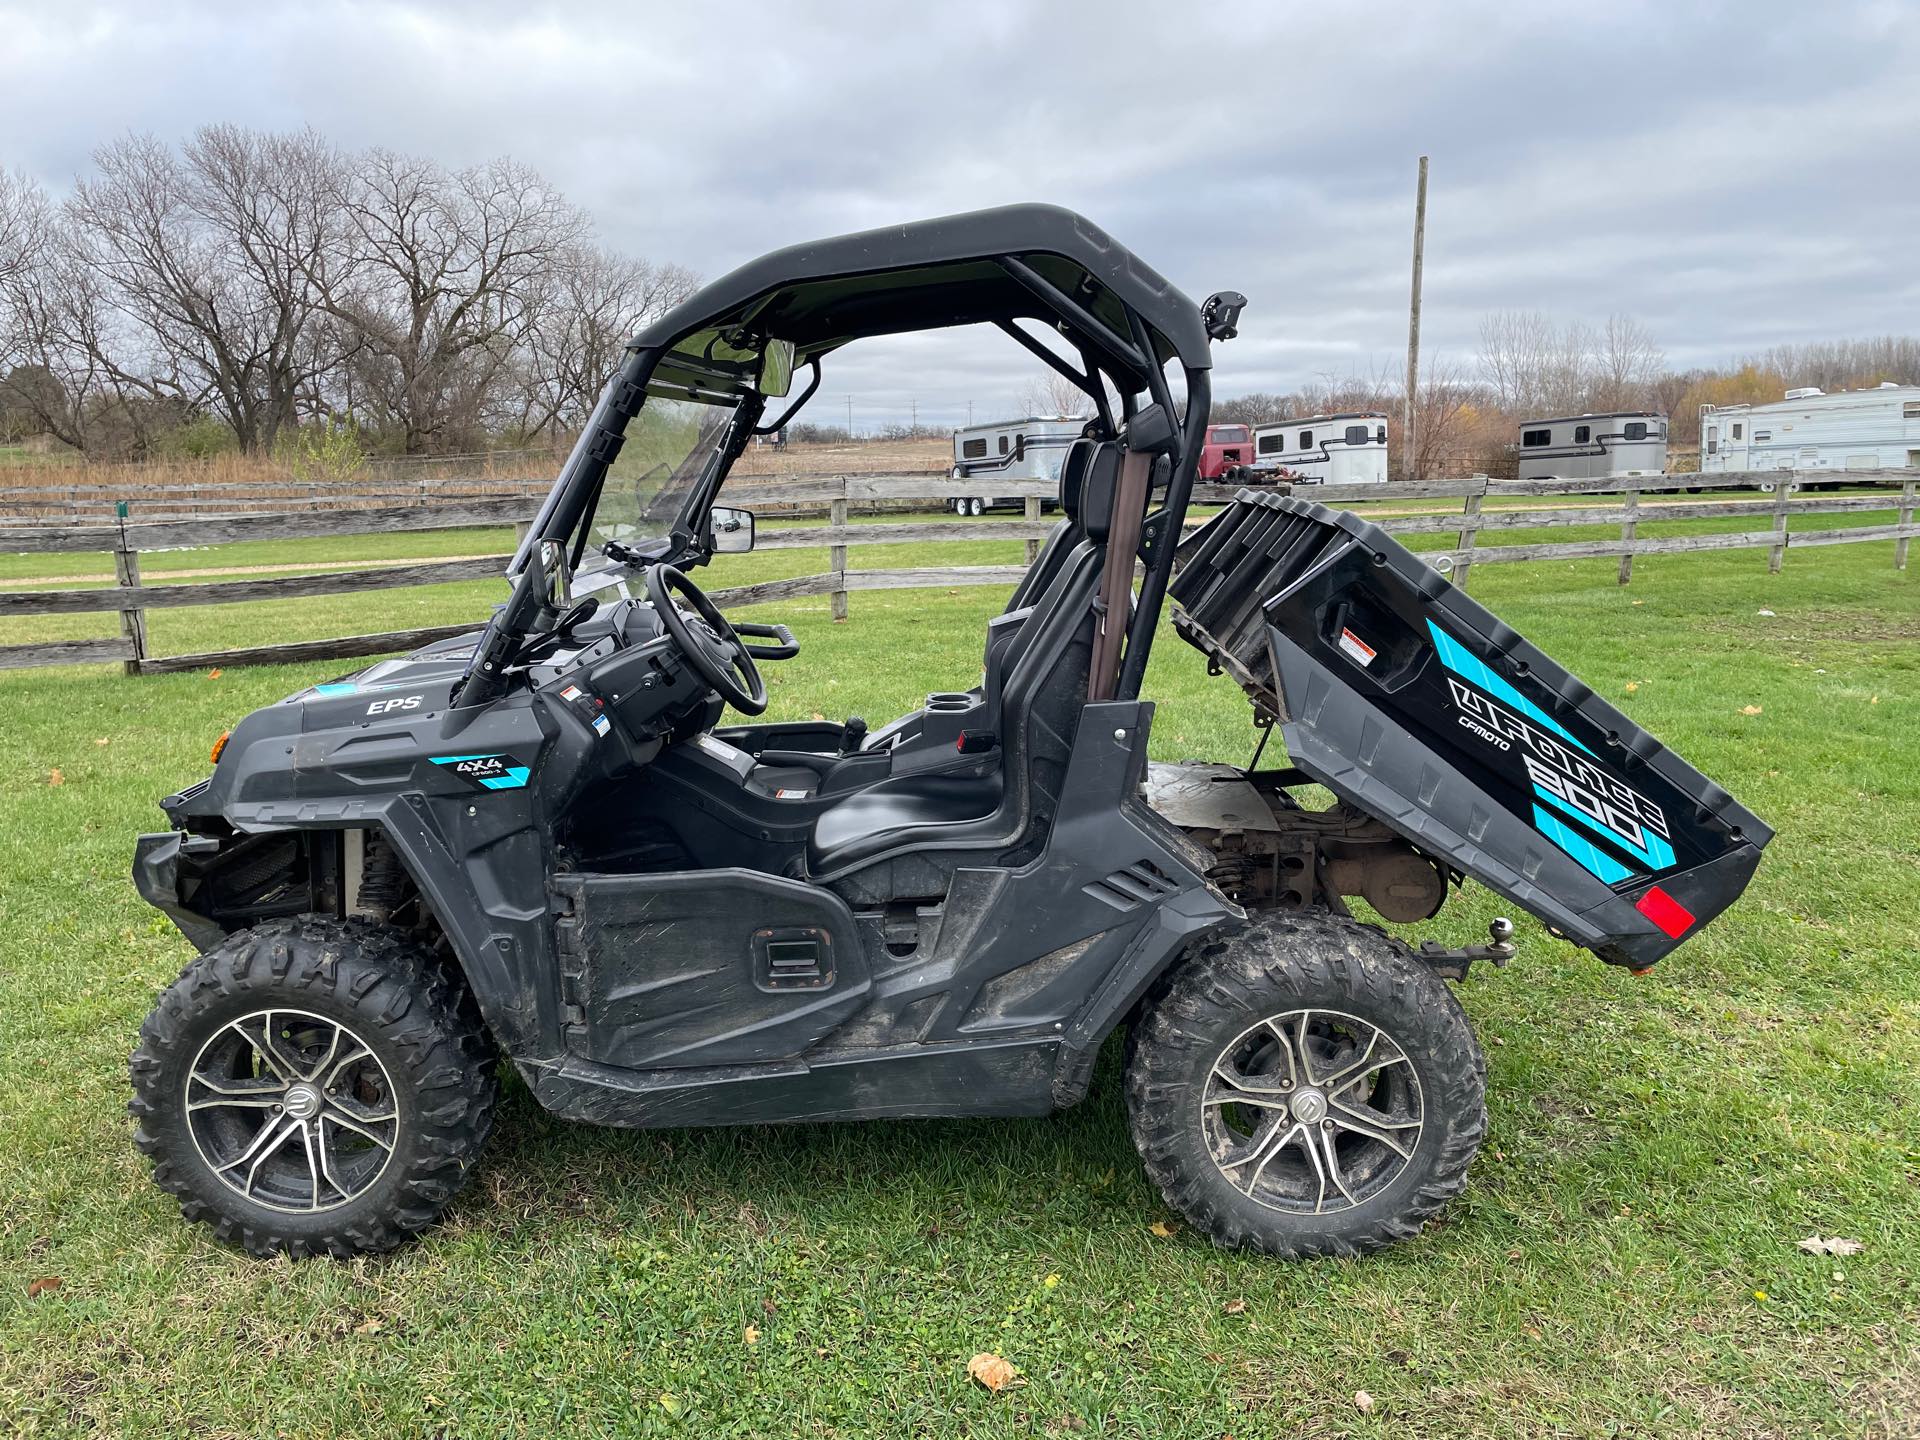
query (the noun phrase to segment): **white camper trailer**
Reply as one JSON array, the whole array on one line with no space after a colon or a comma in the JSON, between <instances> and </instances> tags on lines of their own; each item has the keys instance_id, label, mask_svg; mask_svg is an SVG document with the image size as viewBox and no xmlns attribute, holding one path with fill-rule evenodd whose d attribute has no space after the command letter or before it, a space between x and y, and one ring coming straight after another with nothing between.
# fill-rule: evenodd
<instances>
[{"instance_id":1,"label":"white camper trailer","mask_svg":"<svg viewBox=\"0 0 1920 1440\"><path fill-rule=\"evenodd\" d=\"M1618 412L1526 421L1521 427L1517 475L1520 480L1605 478L1661 475L1666 469L1668 426L1666 416L1650 412Z\"/></svg>"},{"instance_id":2,"label":"white camper trailer","mask_svg":"<svg viewBox=\"0 0 1920 1440\"><path fill-rule=\"evenodd\" d=\"M1701 406L1701 471L1920 469L1920 386L1885 383L1873 389L1827 394L1815 386L1789 390L1782 401L1759 405Z\"/></svg>"},{"instance_id":3,"label":"white camper trailer","mask_svg":"<svg viewBox=\"0 0 1920 1440\"><path fill-rule=\"evenodd\" d=\"M995 494L993 482L1009 480L1051 482L1057 486L1066 452L1085 427L1084 419L1055 416L1031 417L969 427L953 432L954 461L951 473L957 492L946 502L949 511L978 516L988 509L1023 506L1022 496Z\"/></svg>"},{"instance_id":4,"label":"white camper trailer","mask_svg":"<svg viewBox=\"0 0 1920 1440\"><path fill-rule=\"evenodd\" d=\"M1356 485L1387 482L1388 474L1387 416L1379 412L1356 412L1295 418L1254 426L1254 472L1275 475L1286 471L1296 484Z\"/></svg>"}]
</instances>

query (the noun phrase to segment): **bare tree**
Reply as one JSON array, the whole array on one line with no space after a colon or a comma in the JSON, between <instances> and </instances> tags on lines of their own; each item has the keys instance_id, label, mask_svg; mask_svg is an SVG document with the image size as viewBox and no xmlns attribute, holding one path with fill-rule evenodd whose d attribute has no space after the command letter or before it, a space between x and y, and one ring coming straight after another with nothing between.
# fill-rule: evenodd
<instances>
[{"instance_id":1,"label":"bare tree","mask_svg":"<svg viewBox=\"0 0 1920 1440\"><path fill-rule=\"evenodd\" d=\"M263 366L266 422L252 440L255 448L269 449L281 427L297 422L299 406L357 343L324 313L313 272L336 241L341 224L334 202L346 171L347 160L313 130L287 135L260 134L231 126L203 127L185 149L194 176L196 207L216 233L254 298L267 342Z\"/></svg>"},{"instance_id":2,"label":"bare tree","mask_svg":"<svg viewBox=\"0 0 1920 1440\"><path fill-rule=\"evenodd\" d=\"M522 339L515 427L523 438L533 438L551 429L570 431L581 425L606 380L617 369L623 347L639 330L691 294L698 286L697 276L677 265L657 264L579 243L558 256L541 301L533 306Z\"/></svg>"},{"instance_id":3,"label":"bare tree","mask_svg":"<svg viewBox=\"0 0 1920 1440\"><path fill-rule=\"evenodd\" d=\"M1437 356L1424 366L1414 404L1416 445L1411 455L1401 448L1399 478L1415 480L1442 477L1458 467L1453 463L1460 447L1461 419L1477 391L1467 382L1458 363Z\"/></svg>"},{"instance_id":4,"label":"bare tree","mask_svg":"<svg viewBox=\"0 0 1920 1440\"><path fill-rule=\"evenodd\" d=\"M1831 391L1849 388L1865 388L1885 382L1900 384L1920 383L1920 336L1885 336L1872 338L1776 345L1742 363L1762 371L1777 372L1794 385L1813 385Z\"/></svg>"},{"instance_id":5,"label":"bare tree","mask_svg":"<svg viewBox=\"0 0 1920 1440\"><path fill-rule=\"evenodd\" d=\"M1628 315L1611 315L1598 333L1579 321L1561 326L1540 312L1498 312L1482 318L1479 369L1496 405L1515 419L1623 408L1646 403L1647 392L1664 364L1664 356L1644 326Z\"/></svg>"},{"instance_id":6,"label":"bare tree","mask_svg":"<svg viewBox=\"0 0 1920 1440\"><path fill-rule=\"evenodd\" d=\"M1261 424L1285 418L1294 412L1288 396L1264 392L1254 392L1217 401L1211 407L1211 420L1218 423Z\"/></svg>"},{"instance_id":7,"label":"bare tree","mask_svg":"<svg viewBox=\"0 0 1920 1440\"><path fill-rule=\"evenodd\" d=\"M0 307L6 306L6 297L31 264L36 217L45 211L45 198L25 174L0 171ZM6 363L10 356L9 346L18 336L8 309L0 308L0 363Z\"/></svg>"},{"instance_id":8,"label":"bare tree","mask_svg":"<svg viewBox=\"0 0 1920 1440\"><path fill-rule=\"evenodd\" d=\"M180 419L177 376L163 367L142 369L120 361L137 349L121 313L95 271L84 261L67 216L36 187L16 181L6 202L6 255L0 262L0 321L8 338L4 401L12 419L24 419L29 429L90 453L139 454L147 448L157 427Z\"/></svg>"},{"instance_id":9,"label":"bare tree","mask_svg":"<svg viewBox=\"0 0 1920 1440\"><path fill-rule=\"evenodd\" d=\"M1592 390L1588 398L1591 409L1618 410L1647 404L1654 382L1665 366L1665 355L1646 328L1629 315L1610 314L1599 337Z\"/></svg>"},{"instance_id":10,"label":"bare tree","mask_svg":"<svg viewBox=\"0 0 1920 1440\"><path fill-rule=\"evenodd\" d=\"M307 270L324 245L335 161L317 136L274 137L225 126L202 129L179 156L151 136L133 135L96 151L99 177L80 183L66 207L78 262L97 279L104 299L127 318L138 351L96 358L127 377L138 373L189 410L205 406L227 423L248 451L270 449L280 429L293 421L296 395L319 358L314 345L316 295Z\"/></svg>"},{"instance_id":11,"label":"bare tree","mask_svg":"<svg viewBox=\"0 0 1920 1440\"><path fill-rule=\"evenodd\" d=\"M501 379L555 287L549 282L556 265L585 238L586 220L550 184L530 169L503 158L451 175L433 163L377 149L363 158L337 198L348 225L343 241L313 269L327 308L353 335L358 350L350 368L375 421L396 429L408 453L419 453L481 427Z\"/></svg>"},{"instance_id":12,"label":"bare tree","mask_svg":"<svg viewBox=\"0 0 1920 1440\"><path fill-rule=\"evenodd\" d=\"M1018 406L1030 416L1079 418L1094 414L1094 402L1090 395L1058 372L1047 369L1031 380L1019 397Z\"/></svg>"},{"instance_id":13,"label":"bare tree","mask_svg":"<svg viewBox=\"0 0 1920 1440\"><path fill-rule=\"evenodd\" d=\"M1645 385L1643 403L1653 410L1668 417L1670 441L1676 445L1697 444L1699 423L1697 405L1690 402L1690 393L1701 376L1701 372L1676 372L1663 369Z\"/></svg>"},{"instance_id":14,"label":"bare tree","mask_svg":"<svg viewBox=\"0 0 1920 1440\"><path fill-rule=\"evenodd\" d=\"M1557 332L1547 317L1539 312L1500 311L1481 319L1479 364L1482 377L1499 408L1511 412L1536 409L1542 405L1558 342Z\"/></svg>"}]
</instances>

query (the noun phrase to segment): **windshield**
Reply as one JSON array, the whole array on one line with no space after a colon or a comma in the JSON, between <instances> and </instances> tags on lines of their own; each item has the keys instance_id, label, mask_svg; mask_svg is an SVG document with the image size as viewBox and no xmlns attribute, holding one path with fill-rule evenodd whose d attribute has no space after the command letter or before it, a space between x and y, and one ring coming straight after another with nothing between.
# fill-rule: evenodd
<instances>
[{"instance_id":1,"label":"windshield","mask_svg":"<svg viewBox=\"0 0 1920 1440\"><path fill-rule=\"evenodd\" d=\"M625 426L623 446L608 470L593 513L587 550L596 554L610 540L631 548L669 536L693 492L723 446L736 406L731 403L707 403L650 391L641 409Z\"/></svg>"}]
</instances>

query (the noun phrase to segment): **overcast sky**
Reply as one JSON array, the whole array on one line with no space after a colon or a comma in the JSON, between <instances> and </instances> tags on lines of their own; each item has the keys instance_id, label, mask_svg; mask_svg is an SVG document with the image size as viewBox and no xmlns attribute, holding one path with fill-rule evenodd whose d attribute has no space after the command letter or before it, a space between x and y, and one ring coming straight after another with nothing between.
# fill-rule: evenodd
<instances>
[{"instance_id":1,"label":"overcast sky","mask_svg":"<svg viewBox=\"0 0 1920 1440\"><path fill-rule=\"evenodd\" d=\"M1403 366L1415 162L1432 156L1422 350L1472 367L1479 316L1493 309L1535 309L1596 324L1613 310L1639 317L1677 365L1714 362L1784 341L1920 331L1920 5L1912 3L1562 5L1374 1L1364 6L1160 3L805 4L563 7L475 0L459 5L90 3L0 6L0 160L64 191L101 141L133 128L177 140L204 122L318 129L345 146L383 145L459 164L506 152L545 171L595 216L603 240L713 276L766 249L815 236L1011 201L1045 200L1083 211L1197 298L1226 287L1250 296L1240 339L1217 351L1216 395ZM1002 336L959 333L861 345L833 357L814 419L844 421L848 394L860 429L907 416L951 424L1008 410L1037 367Z\"/></svg>"}]
</instances>

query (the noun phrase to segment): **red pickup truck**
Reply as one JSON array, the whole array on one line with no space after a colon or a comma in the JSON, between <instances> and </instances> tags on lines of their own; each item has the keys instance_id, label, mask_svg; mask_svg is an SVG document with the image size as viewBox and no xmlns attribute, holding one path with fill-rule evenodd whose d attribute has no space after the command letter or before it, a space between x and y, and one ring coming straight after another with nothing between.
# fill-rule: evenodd
<instances>
[{"instance_id":1,"label":"red pickup truck","mask_svg":"<svg viewBox=\"0 0 1920 1440\"><path fill-rule=\"evenodd\" d=\"M1218 424L1209 426L1195 476L1201 482L1218 482L1235 476L1235 472L1252 465L1254 458L1252 433L1249 426L1237 424Z\"/></svg>"}]
</instances>

